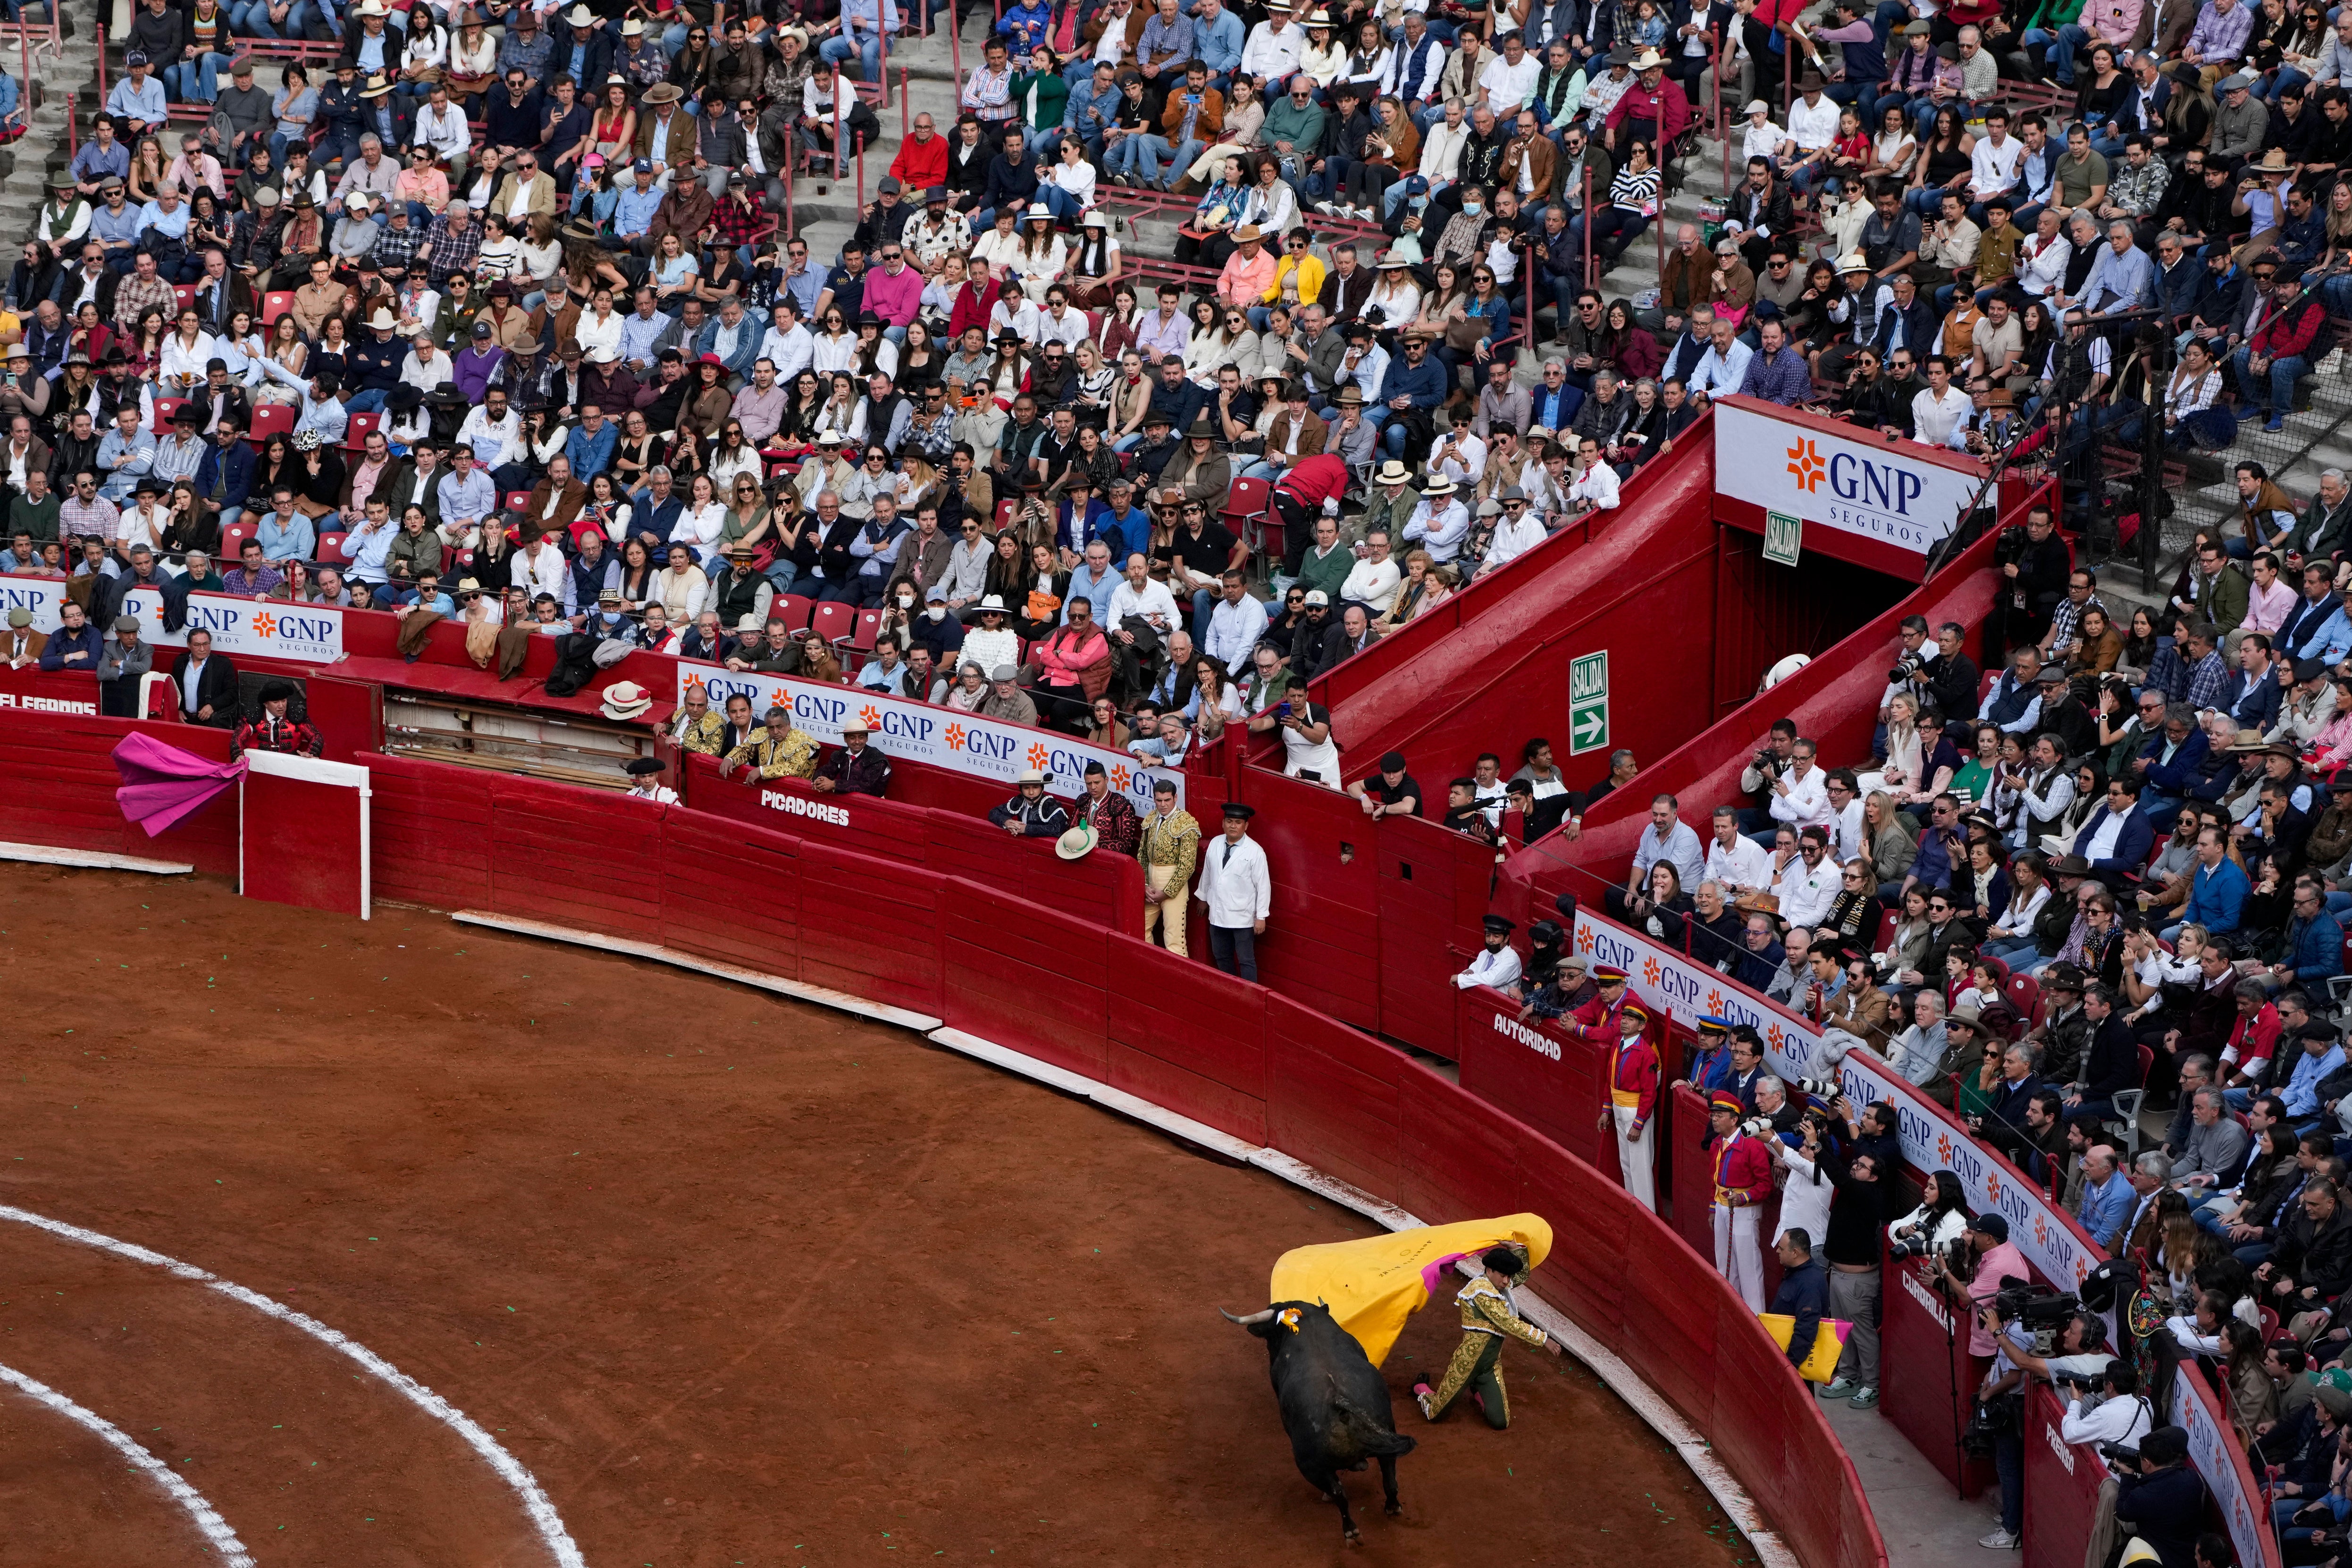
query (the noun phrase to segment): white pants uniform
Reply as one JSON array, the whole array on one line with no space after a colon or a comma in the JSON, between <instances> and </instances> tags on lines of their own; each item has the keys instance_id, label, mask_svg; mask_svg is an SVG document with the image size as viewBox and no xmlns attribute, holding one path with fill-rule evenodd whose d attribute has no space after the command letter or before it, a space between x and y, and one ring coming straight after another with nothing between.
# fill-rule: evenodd
<instances>
[{"instance_id":1,"label":"white pants uniform","mask_svg":"<svg viewBox=\"0 0 2352 1568\"><path fill-rule=\"evenodd\" d=\"M1612 1105L1618 1156L1626 1188L1635 1199L1654 1214L1657 1209L1654 1186L1653 1128L1644 1128L1643 1139L1635 1141L1628 1134L1639 1112L1638 1105Z\"/></svg>"},{"instance_id":2,"label":"white pants uniform","mask_svg":"<svg viewBox=\"0 0 2352 1568\"><path fill-rule=\"evenodd\" d=\"M1717 1202L1711 1213L1717 1265L1752 1312L1761 1312L1764 1309L1762 1262L1759 1244L1759 1209L1752 1206L1732 1207Z\"/></svg>"}]
</instances>

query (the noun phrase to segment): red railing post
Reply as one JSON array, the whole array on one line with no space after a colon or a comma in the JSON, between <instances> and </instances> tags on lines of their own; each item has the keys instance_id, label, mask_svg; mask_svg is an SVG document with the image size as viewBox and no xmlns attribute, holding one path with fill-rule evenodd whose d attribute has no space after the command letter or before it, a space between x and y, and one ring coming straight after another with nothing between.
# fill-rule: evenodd
<instances>
[{"instance_id":1,"label":"red railing post","mask_svg":"<svg viewBox=\"0 0 2352 1568\"><path fill-rule=\"evenodd\" d=\"M100 112L104 112L104 107L109 92L107 82L107 42L105 27L101 25L96 28L97 94ZM54 4L62 0L53 0Z\"/></svg>"},{"instance_id":2,"label":"red railing post","mask_svg":"<svg viewBox=\"0 0 2352 1568\"><path fill-rule=\"evenodd\" d=\"M842 100L842 74L837 62L833 69L833 89L831 101L835 119L835 127L828 149L828 160L835 180L844 172L841 167L843 145L841 128L848 122Z\"/></svg>"},{"instance_id":3,"label":"red railing post","mask_svg":"<svg viewBox=\"0 0 2352 1568\"><path fill-rule=\"evenodd\" d=\"M1528 302L1524 338L1527 350L1533 355L1537 347L1537 315L1538 305L1536 284L1536 275L1538 269L1537 259L1538 253L1532 249L1529 253L1528 275Z\"/></svg>"},{"instance_id":4,"label":"red railing post","mask_svg":"<svg viewBox=\"0 0 2352 1568\"><path fill-rule=\"evenodd\" d=\"M963 79L961 65L960 41L961 16L958 0L949 0L948 8L950 19L951 68L960 99Z\"/></svg>"},{"instance_id":5,"label":"red railing post","mask_svg":"<svg viewBox=\"0 0 2352 1568\"><path fill-rule=\"evenodd\" d=\"M65 97L69 162L78 152L78 95L69 91Z\"/></svg>"},{"instance_id":6,"label":"red railing post","mask_svg":"<svg viewBox=\"0 0 2352 1568\"><path fill-rule=\"evenodd\" d=\"M1794 51L1789 40L1784 39L1783 54L1784 61L1784 87L1782 109L1785 117L1793 102Z\"/></svg>"},{"instance_id":7,"label":"red railing post","mask_svg":"<svg viewBox=\"0 0 2352 1568\"><path fill-rule=\"evenodd\" d=\"M902 115L902 142L911 137L910 116L910 106L908 100L908 83L910 73L908 68L902 67L900 70L900 80L898 96Z\"/></svg>"},{"instance_id":8,"label":"red railing post","mask_svg":"<svg viewBox=\"0 0 2352 1568\"><path fill-rule=\"evenodd\" d=\"M1727 200L1731 186L1732 154L1729 145L1728 128L1724 112L1724 70L1727 56L1719 38L1711 40L1712 65L1714 80L1714 114L1717 130L1723 147L1723 190Z\"/></svg>"},{"instance_id":9,"label":"red railing post","mask_svg":"<svg viewBox=\"0 0 2352 1568\"><path fill-rule=\"evenodd\" d=\"M1589 141L1588 153L1582 164L1582 215L1585 225L1583 250L1584 286L1591 288L1596 283L1595 255L1594 213L1592 204L1592 177Z\"/></svg>"},{"instance_id":10,"label":"red railing post","mask_svg":"<svg viewBox=\"0 0 2352 1568\"><path fill-rule=\"evenodd\" d=\"M864 171L865 134L861 130L856 136L856 203L861 213L865 204L864 198L865 184Z\"/></svg>"},{"instance_id":11,"label":"red railing post","mask_svg":"<svg viewBox=\"0 0 2352 1568\"><path fill-rule=\"evenodd\" d=\"M785 200L783 232L787 241L796 236L795 193L798 166L803 154L796 126L787 141L783 179Z\"/></svg>"},{"instance_id":12,"label":"red railing post","mask_svg":"<svg viewBox=\"0 0 2352 1568\"><path fill-rule=\"evenodd\" d=\"M879 100L882 107L887 107L890 101L889 69L889 55L891 29L887 24L887 9L891 0L877 0L877 26L880 35L879 54Z\"/></svg>"}]
</instances>

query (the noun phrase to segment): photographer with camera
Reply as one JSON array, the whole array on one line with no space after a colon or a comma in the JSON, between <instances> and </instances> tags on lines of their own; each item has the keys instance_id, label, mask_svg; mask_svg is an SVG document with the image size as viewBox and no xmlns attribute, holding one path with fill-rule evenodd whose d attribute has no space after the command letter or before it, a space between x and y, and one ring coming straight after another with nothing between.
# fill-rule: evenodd
<instances>
[{"instance_id":1,"label":"photographer with camera","mask_svg":"<svg viewBox=\"0 0 2352 1568\"><path fill-rule=\"evenodd\" d=\"M2095 1379L2066 1378L2053 1380L2067 1405L2059 1433L2067 1443L2095 1445L2109 1468L2094 1504L2091 1537L2084 1554L2085 1563L2105 1563L2114 1552L2116 1533L2115 1510L2121 1476L2137 1470L2137 1444L2154 1427L2152 1404L2141 1391L2137 1371L2127 1360L2111 1359Z\"/></svg>"},{"instance_id":2,"label":"photographer with camera","mask_svg":"<svg viewBox=\"0 0 2352 1568\"><path fill-rule=\"evenodd\" d=\"M2001 1242L1984 1249L1969 1286L1973 1352L1980 1339L1994 1358L1977 1394L1977 1410L1962 1440L1964 1449L1991 1453L2000 1482L2000 1524L1979 1542L1989 1550L2013 1550L2021 1539L2023 1503L2023 1409L2025 1384L2032 1378L2085 1383L2104 1375L2111 1357L2105 1347L2105 1325L2099 1317L2083 1310L2076 1297L2036 1290L2028 1283L2023 1259L2006 1244L2007 1227L1998 1215L1979 1216L1976 1227L1998 1223ZM2010 1260L1994 1261L2005 1249Z\"/></svg>"},{"instance_id":3,"label":"photographer with camera","mask_svg":"<svg viewBox=\"0 0 2352 1568\"><path fill-rule=\"evenodd\" d=\"M1919 1207L1887 1226L1889 1254L1898 1260L1942 1254L1965 1237L1971 1217L1957 1175L1948 1170L1931 1174L1923 1184Z\"/></svg>"},{"instance_id":4,"label":"photographer with camera","mask_svg":"<svg viewBox=\"0 0 2352 1568\"><path fill-rule=\"evenodd\" d=\"M2004 580L1985 625L1985 653L1989 663L2012 644L2038 643L2049 625L2057 603L2065 593L2070 562L2065 544L2056 534L2054 513L2046 504L2031 507L2023 528L2005 528L1995 545L1994 560Z\"/></svg>"},{"instance_id":5,"label":"photographer with camera","mask_svg":"<svg viewBox=\"0 0 2352 1568\"><path fill-rule=\"evenodd\" d=\"M1875 1137L1864 1134L1851 1102L1842 1092L1831 1100L1832 1111L1843 1121L1855 1147L1847 1155L1832 1147L1817 1154L1811 1148L1783 1157L1790 1176L1782 1198L1784 1228L1790 1204L1788 1192L1799 1190L1811 1176L1806 1165L1827 1175L1832 1191L1820 1228L1804 1228L1822 1239L1817 1253L1826 1268L1830 1315L1853 1325L1832 1381L1821 1390L1822 1398L1848 1398L1856 1408L1868 1408L1877 1404L1879 1378L1878 1322L1881 1298L1881 1233L1894 1193L1884 1173L1895 1167L1883 1160Z\"/></svg>"},{"instance_id":6,"label":"photographer with camera","mask_svg":"<svg viewBox=\"0 0 2352 1568\"><path fill-rule=\"evenodd\" d=\"M1757 751L1739 777L1739 789L1753 803L1739 812L1739 829L1769 852L1778 825L1770 808L1773 783L1790 767L1798 733L1794 720L1786 717L1773 721L1765 745Z\"/></svg>"}]
</instances>

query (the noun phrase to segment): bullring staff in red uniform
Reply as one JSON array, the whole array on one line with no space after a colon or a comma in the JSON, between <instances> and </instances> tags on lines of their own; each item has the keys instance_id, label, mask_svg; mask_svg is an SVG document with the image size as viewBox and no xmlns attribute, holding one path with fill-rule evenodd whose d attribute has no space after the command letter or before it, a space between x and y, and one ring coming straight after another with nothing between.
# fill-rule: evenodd
<instances>
[{"instance_id":1,"label":"bullring staff in red uniform","mask_svg":"<svg viewBox=\"0 0 2352 1568\"><path fill-rule=\"evenodd\" d=\"M1595 967L1592 977L1598 992L1593 998L1570 1014L1567 1021L1570 1027L1598 1031L1586 1037L1606 1040L1616 1037L1613 1022L1616 1014L1629 1003L1627 971L1608 965Z\"/></svg>"},{"instance_id":2,"label":"bullring staff in red uniform","mask_svg":"<svg viewBox=\"0 0 2352 1568\"><path fill-rule=\"evenodd\" d=\"M1759 1208L1772 1192L1771 1162L1762 1142L1739 1128L1744 1109L1737 1093L1718 1090L1709 1096L1711 1136L1707 1148L1714 1189L1710 1212L1717 1265L1753 1312L1764 1311L1762 1263L1759 1243Z\"/></svg>"},{"instance_id":3,"label":"bullring staff in red uniform","mask_svg":"<svg viewBox=\"0 0 2352 1568\"><path fill-rule=\"evenodd\" d=\"M1653 1145L1643 1136L1654 1110L1660 1076L1658 1055L1644 1036L1649 1015L1638 1004L1627 1003L1616 1012L1615 1030L1603 1036L1601 1026L1570 1025L1570 1031L1576 1039L1608 1045L1612 1051L1609 1079L1609 1106L1600 1117L1601 1130L1614 1129L1618 1155L1626 1187L1634 1198L1655 1214Z\"/></svg>"}]
</instances>

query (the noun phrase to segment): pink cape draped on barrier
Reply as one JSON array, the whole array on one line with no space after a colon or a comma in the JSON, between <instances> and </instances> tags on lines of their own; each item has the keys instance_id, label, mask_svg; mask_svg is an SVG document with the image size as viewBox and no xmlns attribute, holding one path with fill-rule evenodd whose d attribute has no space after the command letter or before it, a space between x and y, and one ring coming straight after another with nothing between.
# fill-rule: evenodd
<instances>
[{"instance_id":1,"label":"pink cape draped on barrier","mask_svg":"<svg viewBox=\"0 0 2352 1568\"><path fill-rule=\"evenodd\" d=\"M123 737L111 754L123 783L115 795L126 819L142 828L151 838L159 835L234 785L247 770L243 758L219 764L164 743L138 731Z\"/></svg>"}]
</instances>

